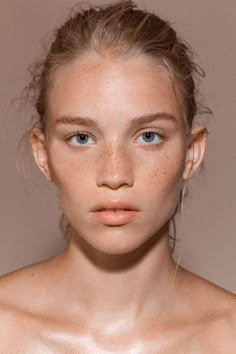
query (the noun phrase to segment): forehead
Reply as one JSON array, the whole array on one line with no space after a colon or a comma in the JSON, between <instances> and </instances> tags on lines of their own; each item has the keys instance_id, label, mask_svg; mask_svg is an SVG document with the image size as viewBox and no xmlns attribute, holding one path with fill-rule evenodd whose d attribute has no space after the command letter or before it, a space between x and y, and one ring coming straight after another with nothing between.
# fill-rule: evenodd
<instances>
[{"instance_id":1,"label":"forehead","mask_svg":"<svg viewBox=\"0 0 236 354\"><path fill-rule=\"evenodd\" d=\"M168 71L164 66L144 56L134 57L126 60L106 58L98 56L87 55L60 68L55 74L52 86L49 92L48 111L50 119L54 120L61 116L72 115L77 115L101 120L110 119L113 121L117 118L121 121L126 120L130 117L161 112L165 112L173 115L180 119L180 114L173 87Z\"/></svg>"}]
</instances>

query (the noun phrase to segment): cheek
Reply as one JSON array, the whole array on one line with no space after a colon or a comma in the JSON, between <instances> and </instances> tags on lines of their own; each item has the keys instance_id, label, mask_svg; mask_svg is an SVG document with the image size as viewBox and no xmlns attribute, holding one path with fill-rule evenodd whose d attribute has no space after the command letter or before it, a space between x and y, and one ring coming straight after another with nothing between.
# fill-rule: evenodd
<instances>
[{"instance_id":1,"label":"cheek","mask_svg":"<svg viewBox=\"0 0 236 354\"><path fill-rule=\"evenodd\" d=\"M180 178L183 168L183 166L182 161L177 160L176 158L169 155L166 155L164 158L159 161L158 165L154 165L150 175L150 178L154 180L161 180L165 185L165 182L170 181L170 183Z\"/></svg>"},{"instance_id":2,"label":"cheek","mask_svg":"<svg viewBox=\"0 0 236 354\"><path fill-rule=\"evenodd\" d=\"M179 190L179 185L181 184L185 158L183 146L179 142L175 141L165 150L161 150L156 154L151 153L147 159L147 152L143 153L140 149L138 154L134 154L127 165L127 169L133 169L134 177L134 182L138 190L142 193L148 193L149 196L158 193L159 197L167 198L170 194L175 200ZM82 154L78 157L76 152L67 152L55 143L49 147L49 162L51 174L58 191L58 195L61 200L72 196L76 199L78 195L84 195L90 191L94 191L99 161L107 161L107 154L96 156L92 154Z\"/></svg>"},{"instance_id":3,"label":"cheek","mask_svg":"<svg viewBox=\"0 0 236 354\"><path fill-rule=\"evenodd\" d=\"M49 161L51 174L54 182L57 188L58 194L60 198L68 195L69 194L74 195L76 190L76 192L84 189L85 185L89 183L93 170L91 164L88 159L78 159L75 152L75 158L70 158L62 153L53 154L53 150L52 149L49 155Z\"/></svg>"},{"instance_id":4,"label":"cheek","mask_svg":"<svg viewBox=\"0 0 236 354\"><path fill-rule=\"evenodd\" d=\"M149 181L144 185L146 186L144 189L151 194L151 189L153 192L153 197L155 194L156 200L163 202L164 200L166 204L168 200L174 208L178 200L181 187L182 183L182 174L184 169L184 165L185 159L183 153L178 155L169 153L164 155L155 163L155 162L150 166Z\"/></svg>"}]
</instances>

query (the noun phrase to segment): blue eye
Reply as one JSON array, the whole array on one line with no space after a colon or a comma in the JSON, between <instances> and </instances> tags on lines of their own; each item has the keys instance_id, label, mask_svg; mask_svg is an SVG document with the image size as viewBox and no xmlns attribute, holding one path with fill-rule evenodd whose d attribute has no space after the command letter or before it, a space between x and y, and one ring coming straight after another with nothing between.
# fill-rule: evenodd
<instances>
[{"instance_id":1,"label":"blue eye","mask_svg":"<svg viewBox=\"0 0 236 354\"><path fill-rule=\"evenodd\" d=\"M83 133L76 133L78 134L72 136L67 140L69 140L71 145L76 145L74 146L83 145L89 145L85 143L87 143L89 139L93 139L87 134Z\"/></svg>"},{"instance_id":2,"label":"blue eye","mask_svg":"<svg viewBox=\"0 0 236 354\"><path fill-rule=\"evenodd\" d=\"M145 132L140 135L141 138L142 136L146 144L150 143L153 144L157 144L161 142L162 140L162 136L159 134L155 132L149 131ZM155 138L156 135L156 140Z\"/></svg>"},{"instance_id":3,"label":"blue eye","mask_svg":"<svg viewBox=\"0 0 236 354\"><path fill-rule=\"evenodd\" d=\"M93 139L87 134L82 132L78 132L78 133L73 135L67 139L72 146L85 146L93 143ZM141 137L145 143L144 145L157 145L161 143L163 139L163 136L162 136L156 132L148 131L143 133L137 138L140 138Z\"/></svg>"}]
</instances>

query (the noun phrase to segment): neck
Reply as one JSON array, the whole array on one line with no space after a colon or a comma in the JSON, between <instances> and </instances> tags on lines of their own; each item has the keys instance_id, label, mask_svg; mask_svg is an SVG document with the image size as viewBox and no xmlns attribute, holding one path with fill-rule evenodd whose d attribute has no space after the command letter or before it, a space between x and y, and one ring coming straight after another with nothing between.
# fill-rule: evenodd
<instances>
[{"instance_id":1,"label":"neck","mask_svg":"<svg viewBox=\"0 0 236 354\"><path fill-rule=\"evenodd\" d=\"M126 323L142 321L146 318L161 316L165 317L171 310L171 303L176 289L175 264L171 256L168 243L168 227L164 227L161 234L156 235L141 247L125 255L112 255L104 254L90 247L86 242L77 236L76 243L72 238L66 250L56 258L57 263L55 267L58 279L57 283L60 289L57 289L57 294L61 294L63 304L69 304L73 311L78 311L95 323L99 323L108 324L116 319Z\"/></svg>"}]
</instances>

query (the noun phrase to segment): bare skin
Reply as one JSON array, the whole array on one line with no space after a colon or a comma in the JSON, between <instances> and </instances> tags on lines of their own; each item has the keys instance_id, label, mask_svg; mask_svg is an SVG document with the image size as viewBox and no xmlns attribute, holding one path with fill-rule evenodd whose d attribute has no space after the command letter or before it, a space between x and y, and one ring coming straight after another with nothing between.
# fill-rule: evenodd
<instances>
[{"instance_id":1,"label":"bare skin","mask_svg":"<svg viewBox=\"0 0 236 354\"><path fill-rule=\"evenodd\" d=\"M174 291L179 300L169 298L169 308L173 311L165 316L161 312L161 318L153 316L143 321L135 323L130 321L125 324L116 316L110 322L110 327L103 328L103 323L101 318L100 328L95 327L91 317L73 309L74 304L66 303L59 303L58 297L61 301L62 294L57 292L55 285L52 280L56 277L55 267L59 261L59 257L51 260L25 268L2 278L0 283L1 291L1 302L0 347L2 353L37 353L82 353L86 354L95 353L164 353L171 354L234 353L235 347L235 325L236 321L235 296L200 278L180 268L177 277L181 279L179 289ZM69 274L65 273L60 275L67 280ZM133 300L137 299L133 294Z\"/></svg>"},{"instance_id":2,"label":"bare skin","mask_svg":"<svg viewBox=\"0 0 236 354\"><path fill-rule=\"evenodd\" d=\"M48 121L46 136L36 129L32 131L32 146L36 163L48 180L55 184L59 201L72 227L69 245L61 254L47 261L26 267L0 278L0 353L125 353L129 354L154 353L176 354L191 353L234 353L236 343L236 301L234 295L179 267L172 260L168 243L169 220L176 206L183 181L187 181L197 171L204 157L206 137L204 128L199 126L192 129L190 136L186 135L182 118L168 73L165 69L144 56L124 61L107 56L101 57L91 54L68 65L57 72L49 94ZM125 200L133 202L140 210L134 221L118 226L104 224L94 218L91 208L103 200ZM65 122L56 124L57 120L67 117L90 117L96 120L97 127ZM132 118L159 113L158 119L130 127ZM80 131L90 137L85 144L74 137ZM143 134L150 131L156 133L154 141L145 141Z\"/></svg>"}]
</instances>

